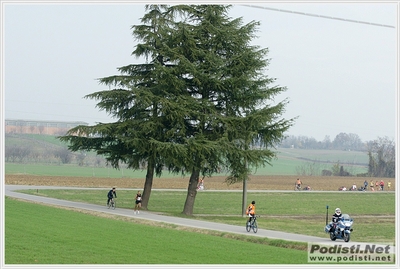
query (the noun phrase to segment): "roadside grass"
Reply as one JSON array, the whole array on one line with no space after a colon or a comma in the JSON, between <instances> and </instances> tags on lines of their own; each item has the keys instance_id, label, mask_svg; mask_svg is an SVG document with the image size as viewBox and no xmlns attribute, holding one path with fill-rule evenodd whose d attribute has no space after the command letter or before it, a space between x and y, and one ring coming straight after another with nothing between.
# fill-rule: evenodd
<instances>
[{"instance_id":1,"label":"roadside grass","mask_svg":"<svg viewBox=\"0 0 400 269\"><path fill-rule=\"evenodd\" d=\"M352 241L369 242L395 242L395 193L377 192L373 193L369 192L252 192L247 194L249 204L252 199L256 201L259 228L322 237L328 236L324 231L326 220L326 206L329 206L328 213L328 223L336 207L340 207L343 213L347 213L354 218ZM181 214L186 198L186 191L172 191L152 190L148 208L149 211L181 217L184 217L244 226L245 220L241 214L242 192L197 192L194 209L194 216L190 217ZM29 194L40 195L54 198L102 205L106 205L106 190L72 190L43 189L39 190L25 190L20 192ZM117 207L134 209L134 196L137 191L118 189ZM371 228L371 224L379 228L379 232Z\"/></svg>"},{"instance_id":2,"label":"roadside grass","mask_svg":"<svg viewBox=\"0 0 400 269\"><path fill-rule=\"evenodd\" d=\"M187 229L165 224L161 227L153 226L144 222L135 223L132 219L110 218L95 216L89 214L21 201L6 197L5 202L5 264L306 264L307 260L306 244L294 242L290 244L303 250L287 248L287 242L242 236L238 236L211 231L207 234L191 231L194 229ZM251 259L245 254L251 252Z\"/></svg>"}]
</instances>

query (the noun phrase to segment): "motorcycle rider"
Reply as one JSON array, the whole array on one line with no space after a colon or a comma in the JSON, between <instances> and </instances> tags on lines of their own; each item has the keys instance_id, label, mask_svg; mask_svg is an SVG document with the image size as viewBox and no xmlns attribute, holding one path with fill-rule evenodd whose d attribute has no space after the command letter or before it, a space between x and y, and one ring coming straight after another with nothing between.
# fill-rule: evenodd
<instances>
[{"instance_id":1,"label":"motorcycle rider","mask_svg":"<svg viewBox=\"0 0 400 269\"><path fill-rule=\"evenodd\" d=\"M335 212L332 216L332 224L331 231L334 231L336 229L336 225L342 217L342 216L340 208L336 208L335 211Z\"/></svg>"}]
</instances>

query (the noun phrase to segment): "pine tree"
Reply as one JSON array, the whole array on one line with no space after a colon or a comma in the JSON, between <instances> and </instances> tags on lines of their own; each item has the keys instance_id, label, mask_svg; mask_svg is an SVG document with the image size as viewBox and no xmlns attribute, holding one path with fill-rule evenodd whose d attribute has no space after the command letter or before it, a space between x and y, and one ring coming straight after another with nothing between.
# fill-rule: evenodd
<instances>
[{"instance_id":1,"label":"pine tree","mask_svg":"<svg viewBox=\"0 0 400 269\"><path fill-rule=\"evenodd\" d=\"M283 138L283 134L292 124L294 120L280 119L288 100L274 104L273 98L284 91L286 87L270 86L275 80L265 75L269 61L266 57L269 51L251 44L257 30L258 22L253 22L243 25L241 18L233 19L228 17L229 5L184 5L168 6L148 5L141 25L132 27L134 36L140 41L132 55L145 58L147 62L118 68L121 74L100 79L101 83L114 88L85 96L99 101L96 106L118 120L112 123L100 123L93 126L77 126L60 139L70 142L70 150L94 150L99 154L105 155L107 160L116 169L122 161L132 169L137 169L146 162L147 170L142 207L147 208L154 174L160 175L164 167L175 173L190 174L187 196L182 214L192 215L197 192L196 188L199 177L209 176L223 169L229 173L227 180L232 183L246 179L252 168L268 164L275 155L271 148Z\"/></svg>"},{"instance_id":2,"label":"pine tree","mask_svg":"<svg viewBox=\"0 0 400 269\"><path fill-rule=\"evenodd\" d=\"M192 215L196 193L196 184L200 174L211 174L217 172L220 166L224 166L230 173L228 180L232 182L244 180L250 171L248 167L256 167L269 162L276 155L270 149L283 138L283 134L291 125L293 120L277 119L283 113L287 100L274 105L268 104L271 98L286 90L283 86L267 87L276 80L264 76L269 62L265 57L269 51L250 44L260 23L254 21L242 26L242 19L229 19L228 12L230 6L218 5L180 5L169 8L171 13L180 15L182 19L177 25L174 50L179 57L179 67L182 71L182 79L186 80L187 90L196 104L191 105L195 110L191 112L192 118L188 118L191 124L188 143L189 158L194 161L185 170L192 171L189 183L183 214Z\"/></svg>"}]
</instances>

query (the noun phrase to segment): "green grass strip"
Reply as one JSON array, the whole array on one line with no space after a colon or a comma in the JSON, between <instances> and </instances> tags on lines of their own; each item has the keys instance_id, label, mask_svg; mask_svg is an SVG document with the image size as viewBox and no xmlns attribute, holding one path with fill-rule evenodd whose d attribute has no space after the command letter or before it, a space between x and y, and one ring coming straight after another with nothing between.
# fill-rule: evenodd
<instances>
[{"instance_id":1,"label":"green grass strip","mask_svg":"<svg viewBox=\"0 0 400 269\"><path fill-rule=\"evenodd\" d=\"M217 236L170 228L163 228L125 220L104 218L68 210L19 201L6 197L5 202L5 264L12 264L301 264L307 262L307 252L303 250L298 250L272 246L252 241L245 241L229 238L223 234Z\"/></svg>"}]
</instances>

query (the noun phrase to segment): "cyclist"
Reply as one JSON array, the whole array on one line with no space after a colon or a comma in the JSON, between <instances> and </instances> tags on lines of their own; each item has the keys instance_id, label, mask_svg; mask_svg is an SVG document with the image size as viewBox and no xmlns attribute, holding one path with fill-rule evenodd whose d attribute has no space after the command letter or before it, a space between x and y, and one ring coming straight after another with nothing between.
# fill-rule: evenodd
<instances>
[{"instance_id":1,"label":"cyclist","mask_svg":"<svg viewBox=\"0 0 400 269\"><path fill-rule=\"evenodd\" d=\"M252 201L250 205L248 207L246 211L246 215L249 215L248 223L249 222L254 218L255 214L256 207L255 206L255 201Z\"/></svg>"},{"instance_id":2,"label":"cyclist","mask_svg":"<svg viewBox=\"0 0 400 269\"><path fill-rule=\"evenodd\" d=\"M301 186L302 182L299 178L297 179L295 184L297 189L300 190L301 190Z\"/></svg>"},{"instance_id":3,"label":"cyclist","mask_svg":"<svg viewBox=\"0 0 400 269\"><path fill-rule=\"evenodd\" d=\"M139 214L139 211L141 207L142 196L140 192L141 191L138 191L135 198L135 201L134 214Z\"/></svg>"},{"instance_id":4,"label":"cyclist","mask_svg":"<svg viewBox=\"0 0 400 269\"><path fill-rule=\"evenodd\" d=\"M116 190L114 186L108 193L107 195L108 199L107 201L107 205L108 207L109 203L113 197L117 198Z\"/></svg>"}]
</instances>

